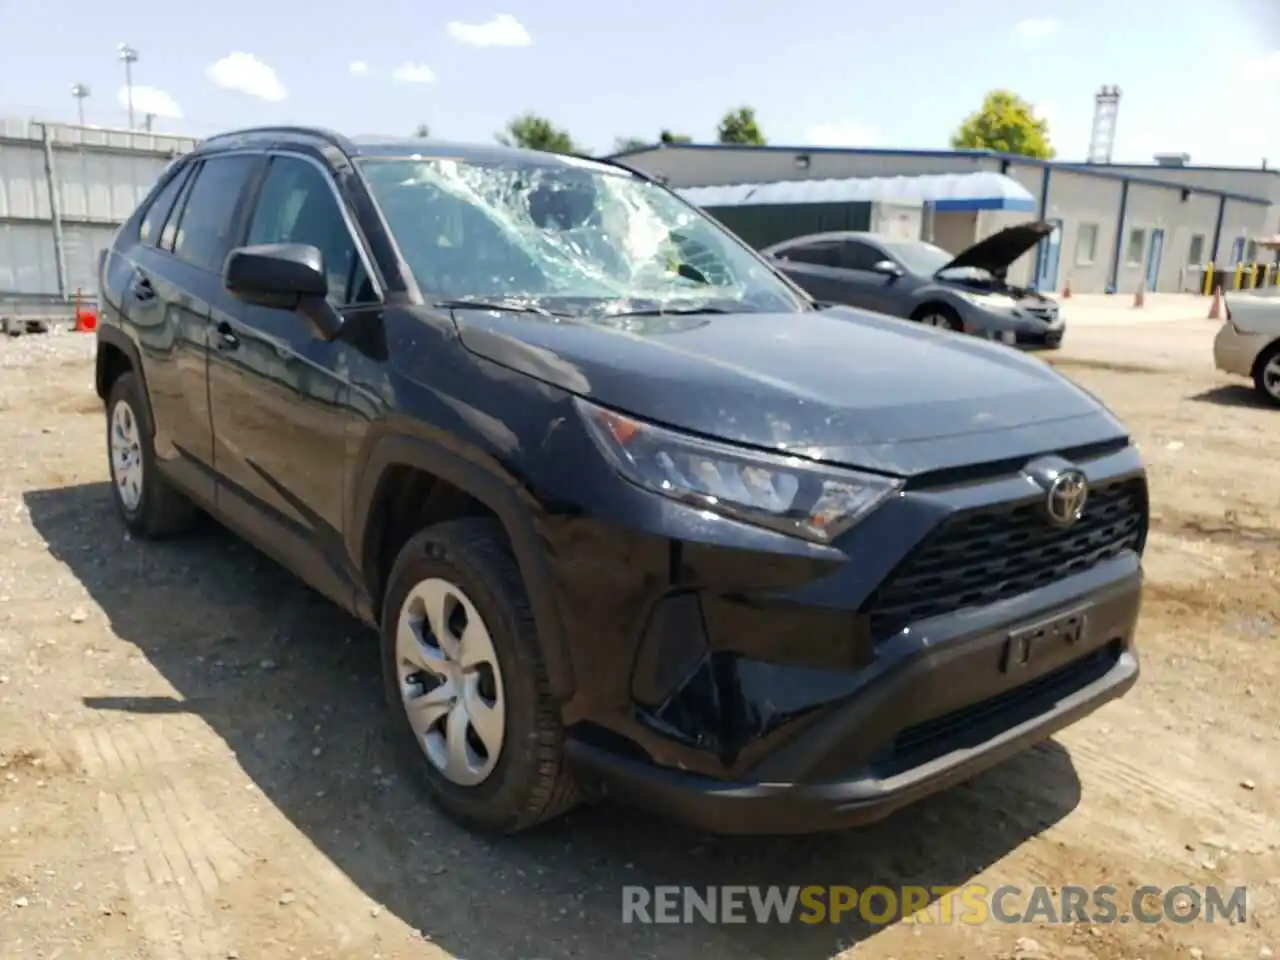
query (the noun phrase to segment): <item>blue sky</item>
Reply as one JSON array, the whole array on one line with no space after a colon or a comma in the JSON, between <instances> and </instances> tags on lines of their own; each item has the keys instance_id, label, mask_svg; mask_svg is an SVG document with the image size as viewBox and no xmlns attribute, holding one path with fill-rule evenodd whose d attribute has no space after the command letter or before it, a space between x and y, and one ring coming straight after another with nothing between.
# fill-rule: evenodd
<instances>
[{"instance_id":1,"label":"blue sky","mask_svg":"<svg viewBox=\"0 0 1280 960\"><path fill-rule=\"evenodd\" d=\"M589 150L609 150L618 136L655 137L663 126L709 142L725 109L754 105L766 135L773 143L937 147L991 87L1008 86L1038 105L1050 121L1051 138L1064 159L1081 159L1086 151L1093 93L1104 82L1122 86L1116 160L1148 160L1153 152L1186 150L1198 162L1280 165L1280 15L1273 0L1021 0L874 2L867 0L655 0L615 6L588 0L445 0L432 3L407 0L228 0L187 6L168 0L0 0L0 114L74 119L73 81L90 85L85 118L92 123L123 127L127 115L118 100L124 72L114 50L124 40L137 49L135 101L160 113L155 128L205 135L227 127L273 122L315 122L353 133L409 133L422 121L440 138L486 141L514 115L528 109L549 116Z\"/></svg>"}]
</instances>

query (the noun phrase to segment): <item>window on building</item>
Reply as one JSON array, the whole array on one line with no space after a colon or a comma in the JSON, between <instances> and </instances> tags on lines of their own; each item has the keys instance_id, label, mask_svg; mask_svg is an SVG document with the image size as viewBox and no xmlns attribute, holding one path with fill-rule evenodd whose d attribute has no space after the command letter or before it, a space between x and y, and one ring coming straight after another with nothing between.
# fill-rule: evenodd
<instances>
[{"instance_id":1,"label":"window on building","mask_svg":"<svg viewBox=\"0 0 1280 960\"><path fill-rule=\"evenodd\" d=\"M1078 229L1077 236L1075 261L1077 266L1086 266L1095 263L1097 253L1098 231L1098 224L1081 224Z\"/></svg>"},{"instance_id":2,"label":"window on building","mask_svg":"<svg viewBox=\"0 0 1280 960\"><path fill-rule=\"evenodd\" d=\"M1126 254L1126 263L1131 266L1138 266L1142 264L1146 245L1146 229L1132 229L1129 233Z\"/></svg>"},{"instance_id":3,"label":"window on building","mask_svg":"<svg viewBox=\"0 0 1280 960\"><path fill-rule=\"evenodd\" d=\"M181 215L174 243L174 253L183 260L212 272L220 272L223 261L233 241L232 233L240 195L259 157L242 154L208 158L197 173Z\"/></svg>"},{"instance_id":4,"label":"window on building","mask_svg":"<svg viewBox=\"0 0 1280 960\"><path fill-rule=\"evenodd\" d=\"M1188 256L1188 264L1193 265L1198 265L1204 262L1205 235L1195 235L1191 238Z\"/></svg>"}]
</instances>

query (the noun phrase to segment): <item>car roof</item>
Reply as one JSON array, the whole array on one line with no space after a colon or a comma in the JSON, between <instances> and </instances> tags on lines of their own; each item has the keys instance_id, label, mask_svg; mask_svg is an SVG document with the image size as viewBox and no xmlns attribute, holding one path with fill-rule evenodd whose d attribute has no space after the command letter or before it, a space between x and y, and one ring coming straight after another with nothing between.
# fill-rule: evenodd
<instances>
[{"instance_id":1,"label":"car roof","mask_svg":"<svg viewBox=\"0 0 1280 960\"><path fill-rule=\"evenodd\" d=\"M782 248L805 243L810 243L846 240L854 240L878 242L894 239L888 235L866 231L830 231L819 233L811 234L790 238L773 245L770 249Z\"/></svg>"},{"instance_id":2,"label":"car roof","mask_svg":"<svg viewBox=\"0 0 1280 960\"><path fill-rule=\"evenodd\" d=\"M643 174L624 164L605 159L559 154L502 145L452 142L429 139L365 135L349 137L321 127L275 126L229 131L204 140L195 149L193 156L246 148L301 147L328 153L336 151L350 160L359 157L399 158L430 157L485 163L508 161L580 167L584 165L647 179Z\"/></svg>"}]
</instances>

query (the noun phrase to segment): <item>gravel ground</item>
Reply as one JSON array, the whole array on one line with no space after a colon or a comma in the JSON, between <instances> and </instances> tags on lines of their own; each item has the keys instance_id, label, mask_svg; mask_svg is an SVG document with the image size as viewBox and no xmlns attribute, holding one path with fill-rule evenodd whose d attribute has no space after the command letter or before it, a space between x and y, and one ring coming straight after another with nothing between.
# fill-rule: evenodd
<instances>
[{"instance_id":1,"label":"gravel ground","mask_svg":"<svg viewBox=\"0 0 1280 960\"><path fill-rule=\"evenodd\" d=\"M375 638L257 554L215 528L166 546L131 542L111 512L99 404L91 389L93 337L58 333L0 341L0 797L0 957L8 958L471 958L614 958L805 960L838 957L1266 958L1280 946L1280 762L1277 625L1280 621L1280 460L1271 445L1280 415L1212 371L1212 324L1204 321L1077 329L1054 364L1109 403L1133 428L1151 468L1154 514L1141 633L1144 674L1136 690L1034 751L870 830L798 839L714 840L608 805L582 810L534 835L497 844L475 839L435 814L396 775L383 740ZM890 884L955 885L973 880L984 884L1249 885L1248 919L1242 924L826 924L814 926L622 925L622 884Z\"/></svg>"}]
</instances>

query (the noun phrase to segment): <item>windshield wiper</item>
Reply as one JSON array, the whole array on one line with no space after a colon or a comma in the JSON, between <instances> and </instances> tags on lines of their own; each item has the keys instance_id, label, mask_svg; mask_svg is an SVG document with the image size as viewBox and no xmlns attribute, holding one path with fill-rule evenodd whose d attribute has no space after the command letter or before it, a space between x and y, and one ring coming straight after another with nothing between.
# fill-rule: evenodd
<instances>
[{"instance_id":1,"label":"windshield wiper","mask_svg":"<svg viewBox=\"0 0 1280 960\"><path fill-rule=\"evenodd\" d=\"M695 307L664 307L604 313L600 316L617 317L675 316L679 315L683 316L705 314L726 314L734 312L723 308L708 306L699 306Z\"/></svg>"},{"instance_id":2,"label":"windshield wiper","mask_svg":"<svg viewBox=\"0 0 1280 960\"><path fill-rule=\"evenodd\" d=\"M513 312L533 313L542 316L554 318L556 314L530 301L520 298L502 298L488 299L464 297L433 302L434 307L444 309L483 309Z\"/></svg>"}]
</instances>

